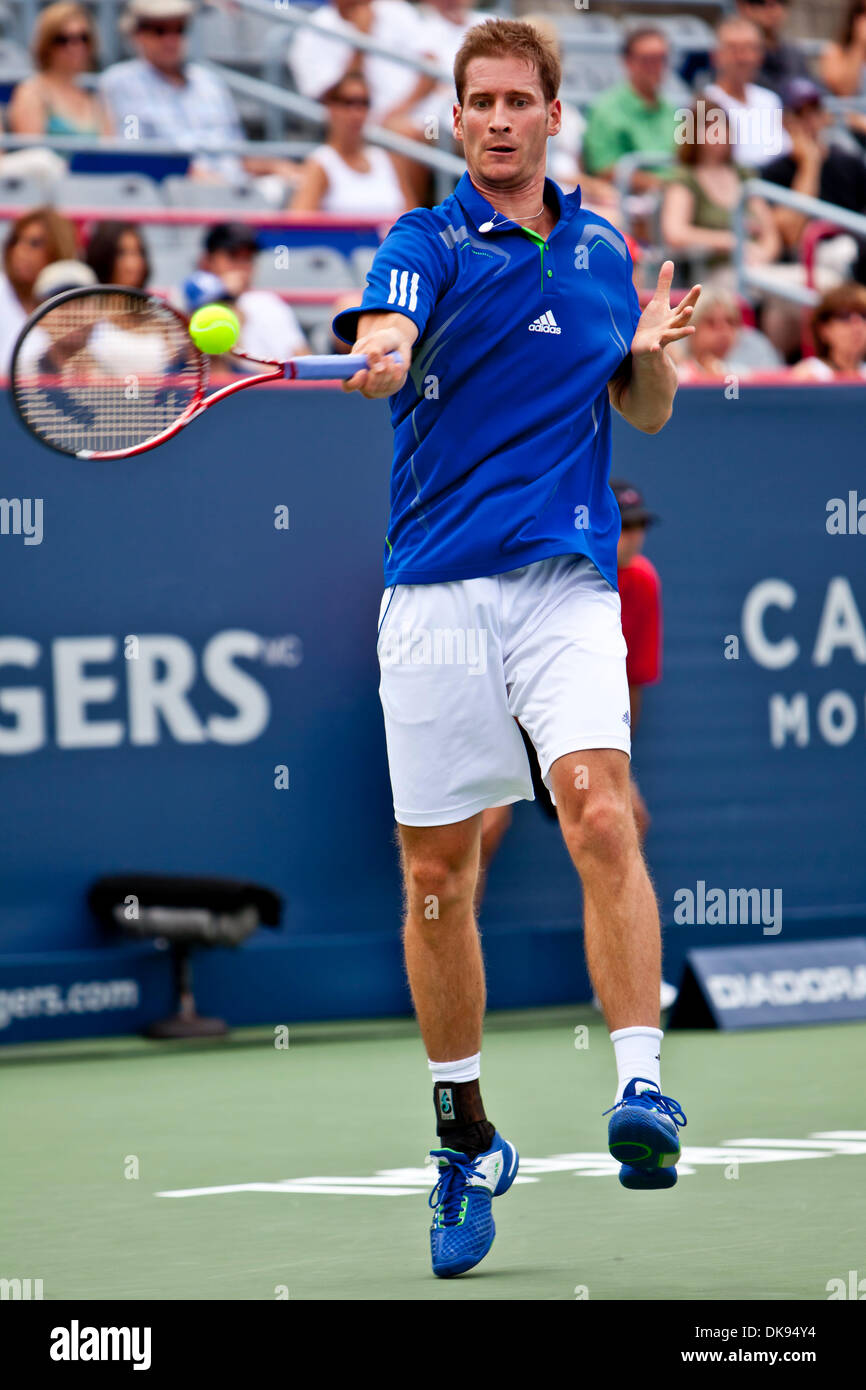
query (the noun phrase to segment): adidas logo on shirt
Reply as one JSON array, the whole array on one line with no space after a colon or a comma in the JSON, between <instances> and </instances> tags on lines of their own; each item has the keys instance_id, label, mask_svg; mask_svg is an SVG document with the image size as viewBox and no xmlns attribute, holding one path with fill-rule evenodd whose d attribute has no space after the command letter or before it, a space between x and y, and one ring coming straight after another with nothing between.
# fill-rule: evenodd
<instances>
[{"instance_id":1,"label":"adidas logo on shirt","mask_svg":"<svg viewBox=\"0 0 866 1390\"><path fill-rule=\"evenodd\" d=\"M534 320L528 327L530 332L535 332L555 334L560 335L562 330L557 324L552 312L548 311Z\"/></svg>"}]
</instances>

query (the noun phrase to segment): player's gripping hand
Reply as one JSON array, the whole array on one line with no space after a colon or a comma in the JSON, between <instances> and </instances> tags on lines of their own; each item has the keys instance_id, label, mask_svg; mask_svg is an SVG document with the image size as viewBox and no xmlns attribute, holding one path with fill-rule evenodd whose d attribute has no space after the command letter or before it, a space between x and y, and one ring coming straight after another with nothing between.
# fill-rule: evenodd
<instances>
[{"instance_id":1,"label":"player's gripping hand","mask_svg":"<svg viewBox=\"0 0 866 1390\"><path fill-rule=\"evenodd\" d=\"M358 391L369 399L387 397L400 390L405 383L411 361L411 348L418 334L416 325L400 313L374 316L363 315L359 321L360 334L351 350L353 354L365 354L369 362L368 369L358 372L343 383L343 391ZM395 351L400 354L401 362L397 363L387 355Z\"/></svg>"}]
</instances>

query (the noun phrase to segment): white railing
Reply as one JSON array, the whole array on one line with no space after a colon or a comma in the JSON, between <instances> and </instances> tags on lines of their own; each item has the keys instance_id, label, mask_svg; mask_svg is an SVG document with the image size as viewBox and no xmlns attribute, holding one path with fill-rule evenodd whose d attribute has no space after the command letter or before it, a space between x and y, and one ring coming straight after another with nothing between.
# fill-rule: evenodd
<instances>
[{"instance_id":1,"label":"white railing","mask_svg":"<svg viewBox=\"0 0 866 1390\"><path fill-rule=\"evenodd\" d=\"M779 286L770 274L746 264L746 247L747 243L746 214L747 201L751 197L759 197L770 203L802 213L811 220L828 223L866 239L866 215L857 214L822 200L784 188L759 178L753 178L743 186L741 199L734 215L736 242L734 257L739 293L745 297L757 291L768 293L811 308L820 298L816 290L794 285Z\"/></svg>"}]
</instances>

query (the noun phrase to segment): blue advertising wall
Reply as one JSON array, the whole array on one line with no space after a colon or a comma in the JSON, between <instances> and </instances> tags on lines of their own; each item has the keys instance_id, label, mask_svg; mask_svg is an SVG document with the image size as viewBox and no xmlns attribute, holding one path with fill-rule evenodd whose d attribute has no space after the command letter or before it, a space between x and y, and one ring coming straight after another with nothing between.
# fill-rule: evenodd
<instances>
[{"instance_id":1,"label":"blue advertising wall","mask_svg":"<svg viewBox=\"0 0 866 1390\"><path fill-rule=\"evenodd\" d=\"M171 999L167 956L154 947L109 937L89 918L84 895L95 876L126 871L229 875L263 882L285 895L283 928L259 932L238 951L199 952L195 969L200 1007L238 1024L400 1013L409 1009L399 949L400 896L375 653L390 447L387 407L328 389L261 389L225 402L164 448L132 462L75 463L40 447L23 433L0 391L3 499L42 499L42 543L26 545L7 510L0 551L0 1042L132 1030L168 1011ZM616 421L614 473L639 483L660 518L646 550L661 572L665 606L664 680L646 693L634 764L653 818L647 849L665 922L666 974L675 980L687 949L773 939L760 926L675 922L683 890L754 888L782 891L784 940L863 933L866 912L863 792L866 769L866 534L856 533L858 498L866 498L862 438L866 395L857 388L754 388L729 401L720 390L683 390L667 430L649 438ZM555 828L530 804L521 804L490 877L482 920L492 1008L588 999L582 956L579 885ZM828 503L838 497L851 512L855 534L828 534ZM274 526L278 508L288 509L288 529ZM288 769L288 788L277 789L278 768Z\"/></svg>"}]
</instances>

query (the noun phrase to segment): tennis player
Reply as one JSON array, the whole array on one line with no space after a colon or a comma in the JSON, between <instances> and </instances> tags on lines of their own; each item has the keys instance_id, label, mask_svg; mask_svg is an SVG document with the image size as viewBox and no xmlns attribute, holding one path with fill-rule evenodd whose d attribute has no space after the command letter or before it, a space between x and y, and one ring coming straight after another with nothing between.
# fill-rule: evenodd
<instances>
[{"instance_id":1,"label":"tennis player","mask_svg":"<svg viewBox=\"0 0 866 1390\"><path fill-rule=\"evenodd\" d=\"M639 430L655 435L670 418L678 374L665 348L687 335L698 286L673 310L668 299L674 265L664 264L652 302L641 315L624 236L545 176L546 144L560 128L559 60L525 22L495 20L470 28L455 61L454 135L464 146L467 169L452 196L432 210L416 209L399 218L376 255L359 308L338 314L333 331L370 360L345 386L369 398L390 397L395 443L378 646L387 746L406 897L404 944L409 982L434 1084L439 1180L431 1194L433 1270L443 1278L469 1270L485 1257L494 1239L492 1198L506 1193L517 1174L518 1153L486 1117L479 1085L485 985L474 907L483 809L533 797L530 769L516 718L529 734L558 811L563 837L583 883L587 962L611 1032L619 1080L607 1139L625 1187L668 1187L675 1183L682 1109L660 1089L659 915L631 812L629 700L617 581L619 510L609 485L612 406Z\"/></svg>"}]
</instances>

